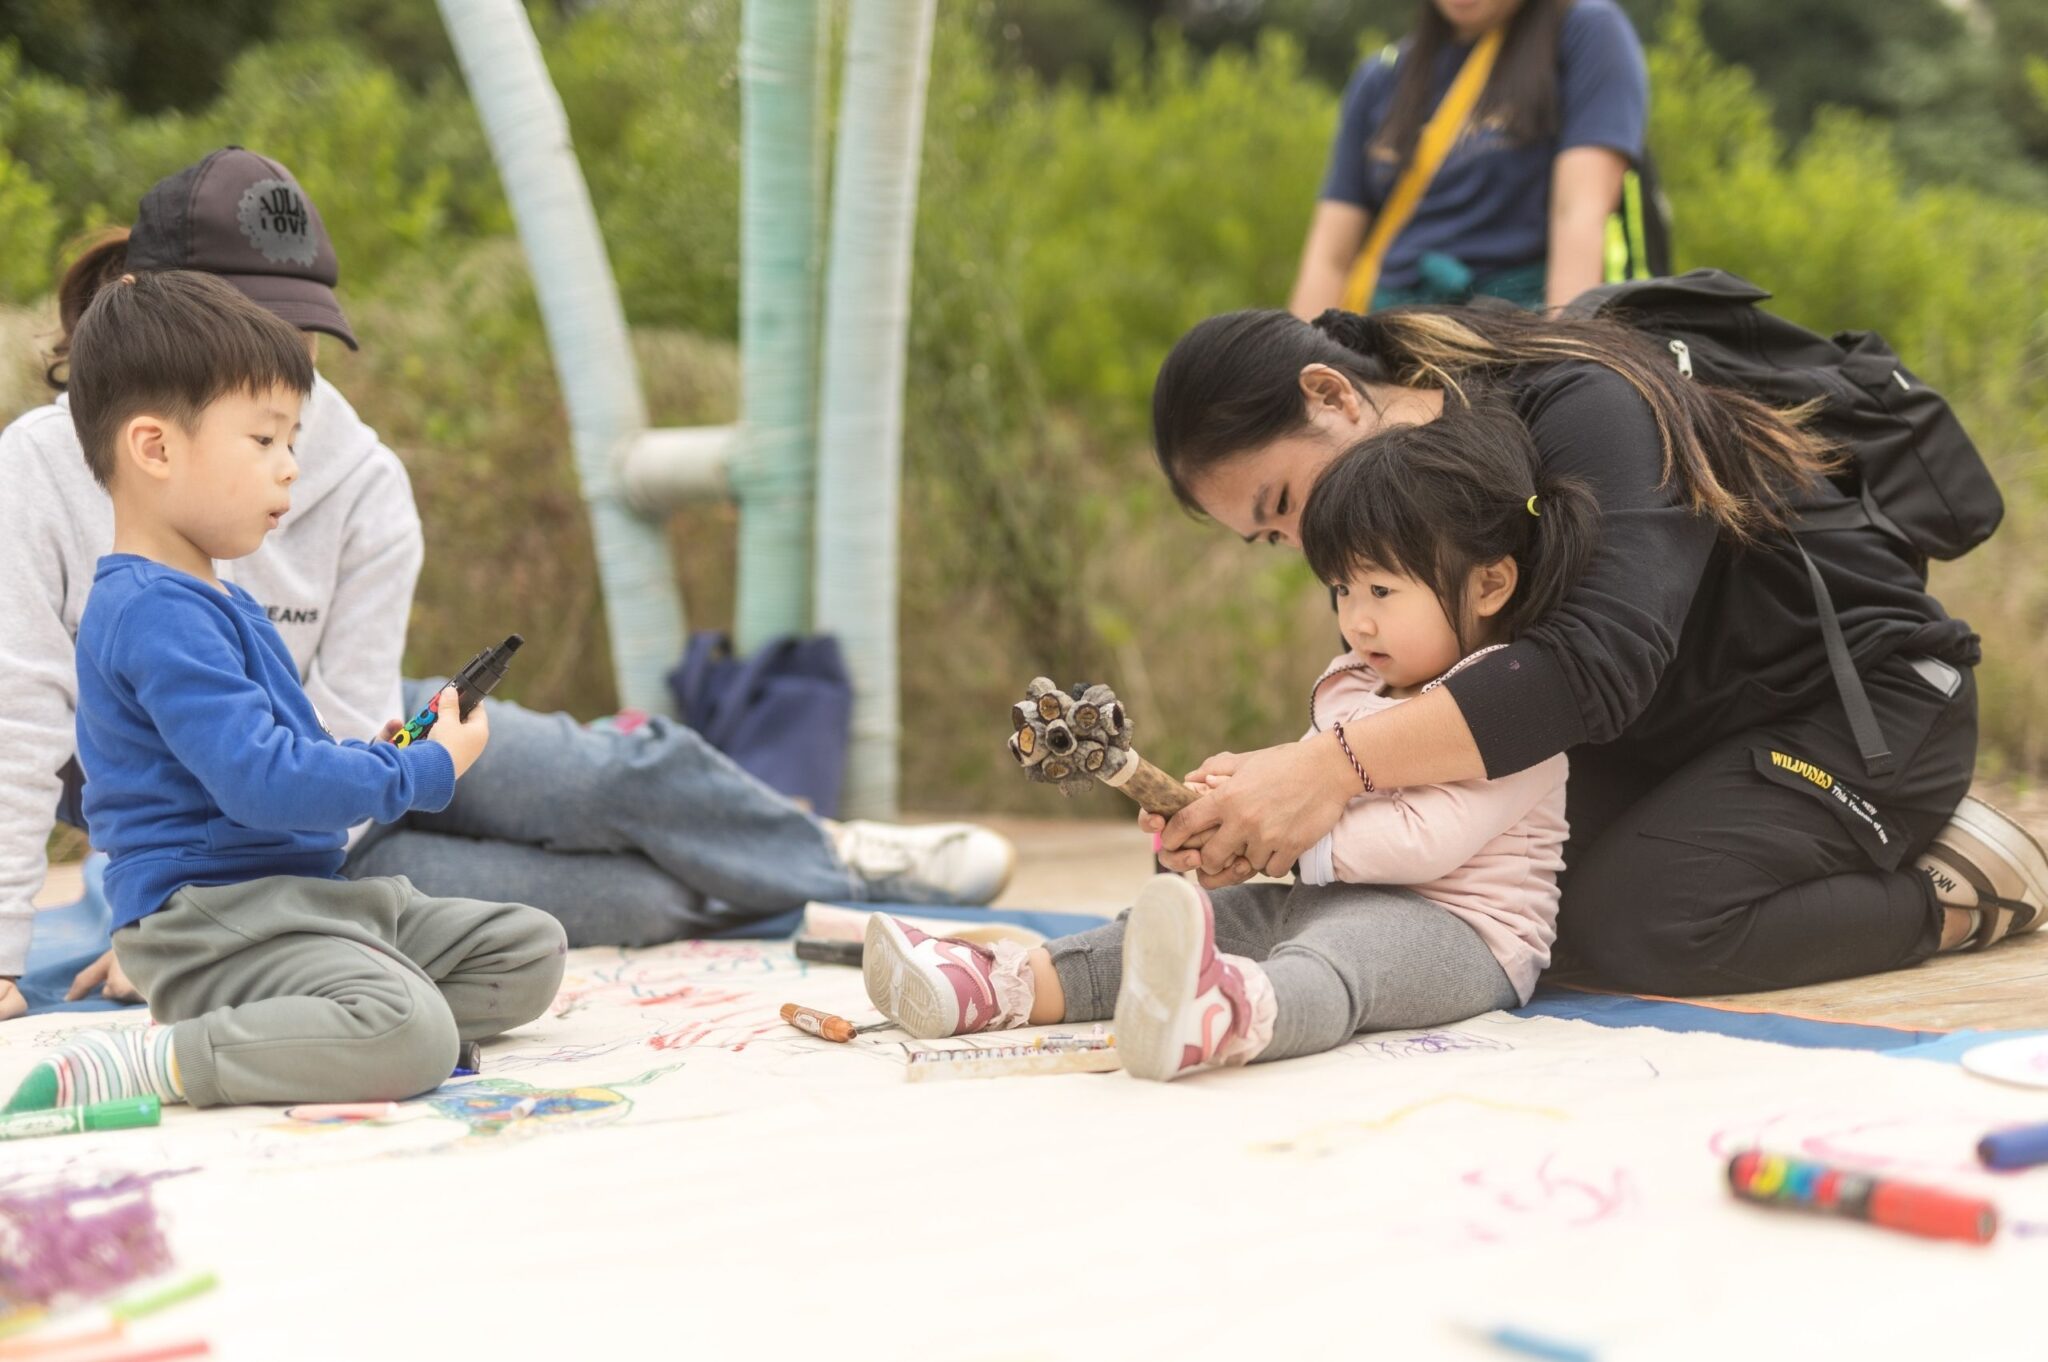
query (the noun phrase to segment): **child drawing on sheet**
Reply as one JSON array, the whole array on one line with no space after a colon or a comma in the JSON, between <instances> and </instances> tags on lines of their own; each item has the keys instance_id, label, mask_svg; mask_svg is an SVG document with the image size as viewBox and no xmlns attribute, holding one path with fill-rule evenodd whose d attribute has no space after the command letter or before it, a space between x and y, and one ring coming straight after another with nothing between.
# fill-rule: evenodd
<instances>
[{"instance_id":1,"label":"child drawing on sheet","mask_svg":"<svg viewBox=\"0 0 2048 1362\"><path fill-rule=\"evenodd\" d=\"M1208 893L1186 878L1158 876L1118 920L1034 950L930 937L880 913L868 921L864 970L873 1004L917 1037L935 1037L1030 1024L1113 1019L1123 1067L1134 1076L1164 1081L1204 1068L1294 1057L1333 1049L1358 1032L1442 1025L1526 1001L1553 945L1566 829L1564 755L1498 779L1380 791L1342 734L1345 723L1413 697L1550 612L1580 575L1591 553L1598 508L1585 486L1546 479L1525 425L1483 400L1422 425L1394 426L1354 447L1333 464L1307 499L1300 532L1311 568L1333 589L1346 648L1311 690L1311 730L1335 733L1361 784L1342 820L1297 863L1295 882L1242 884ZM1227 753L1206 763L1193 779L1208 784L1230 779Z\"/></svg>"}]
</instances>

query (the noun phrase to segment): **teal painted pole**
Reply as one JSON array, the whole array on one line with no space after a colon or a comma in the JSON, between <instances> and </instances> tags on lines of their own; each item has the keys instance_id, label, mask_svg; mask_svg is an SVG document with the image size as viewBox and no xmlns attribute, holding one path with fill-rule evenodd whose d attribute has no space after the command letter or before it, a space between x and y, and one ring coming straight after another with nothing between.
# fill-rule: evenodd
<instances>
[{"instance_id":1,"label":"teal painted pole","mask_svg":"<svg viewBox=\"0 0 2048 1362\"><path fill-rule=\"evenodd\" d=\"M896 813L899 786L898 553L903 413L913 239L935 0L852 0L837 138L825 323L818 507L817 626L840 637L855 685L853 731L842 801L849 816L888 817Z\"/></svg>"},{"instance_id":2,"label":"teal painted pole","mask_svg":"<svg viewBox=\"0 0 2048 1362\"><path fill-rule=\"evenodd\" d=\"M743 118L741 256L742 433L730 467L730 483L740 503L735 631L739 648L746 652L779 635L808 632L811 626L811 579L817 374L818 208L822 177L819 107L824 31L817 0L746 0L740 56Z\"/></svg>"},{"instance_id":3,"label":"teal painted pole","mask_svg":"<svg viewBox=\"0 0 2048 1362\"><path fill-rule=\"evenodd\" d=\"M664 678L682 654L684 615L673 563L661 524L638 517L626 504L616 469L621 452L648 425L645 406L619 297L559 97L552 84L526 12L519 0L439 0L440 10L486 132L529 263L570 425L575 462L592 529L619 704L665 714L674 711Z\"/></svg>"}]
</instances>

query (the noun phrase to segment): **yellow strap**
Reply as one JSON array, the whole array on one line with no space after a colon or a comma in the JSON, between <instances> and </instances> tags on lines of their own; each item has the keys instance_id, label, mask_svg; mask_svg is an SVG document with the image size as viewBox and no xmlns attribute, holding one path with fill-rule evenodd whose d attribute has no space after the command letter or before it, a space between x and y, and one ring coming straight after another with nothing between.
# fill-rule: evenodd
<instances>
[{"instance_id":1,"label":"yellow strap","mask_svg":"<svg viewBox=\"0 0 2048 1362\"><path fill-rule=\"evenodd\" d=\"M1412 217L1423 196L1452 147L1456 144L1489 78L1504 37L1504 28L1497 28L1484 35L1469 54L1439 106L1418 137L1413 156L1396 181L1382 209L1373 222L1366 241L1352 268L1343 296L1343 308L1360 314L1368 310L1388 248Z\"/></svg>"}]
</instances>

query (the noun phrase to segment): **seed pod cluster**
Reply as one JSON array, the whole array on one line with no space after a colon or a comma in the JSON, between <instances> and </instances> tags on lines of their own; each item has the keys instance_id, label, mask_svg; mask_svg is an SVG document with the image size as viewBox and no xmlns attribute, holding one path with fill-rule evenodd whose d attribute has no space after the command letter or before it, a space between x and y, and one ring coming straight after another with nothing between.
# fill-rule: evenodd
<instances>
[{"instance_id":1,"label":"seed pod cluster","mask_svg":"<svg viewBox=\"0 0 2048 1362\"><path fill-rule=\"evenodd\" d=\"M1010 751L1031 780L1053 784L1069 795L1093 786L1096 780L1118 771L1131 747L1132 722L1110 686L1078 684L1064 691L1045 676L1031 680L1024 700L1012 706L1013 732L1009 740Z\"/></svg>"}]
</instances>

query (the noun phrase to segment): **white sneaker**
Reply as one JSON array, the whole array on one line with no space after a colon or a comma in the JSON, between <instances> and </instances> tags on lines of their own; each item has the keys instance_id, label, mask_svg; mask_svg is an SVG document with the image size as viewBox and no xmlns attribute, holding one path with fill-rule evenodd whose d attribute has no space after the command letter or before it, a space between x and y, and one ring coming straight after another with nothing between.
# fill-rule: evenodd
<instances>
[{"instance_id":1,"label":"white sneaker","mask_svg":"<svg viewBox=\"0 0 2048 1362\"><path fill-rule=\"evenodd\" d=\"M1976 911L1980 922L1964 948L1981 949L2013 935L2033 931L2048 921L2048 853L2028 830L1990 803L1968 795L1915 866L1929 878L1939 904Z\"/></svg>"},{"instance_id":2,"label":"white sneaker","mask_svg":"<svg viewBox=\"0 0 2048 1362\"><path fill-rule=\"evenodd\" d=\"M1213 912L1208 894L1191 882L1169 874L1151 879L1136 897L1126 921L1121 982L1115 1012L1115 1031L1122 1068L1133 1077L1164 1081L1201 1069L1246 1062L1264 1050L1272 1038L1273 1014L1270 984L1257 964L1215 951Z\"/></svg>"},{"instance_id":3,"label":"white sneaker","mask_svg":"<svg viewBox=\"0 0 2048 1362\"><path fill-rule=\"evenodd\" d=\"M970 823L907 825L854 821L827 825L841 859L867 883L871 900L926 904L987 904L1007 886L1016 865L1016 851L1010 840L989 829Z\"/></svg>"}]
</instances>

